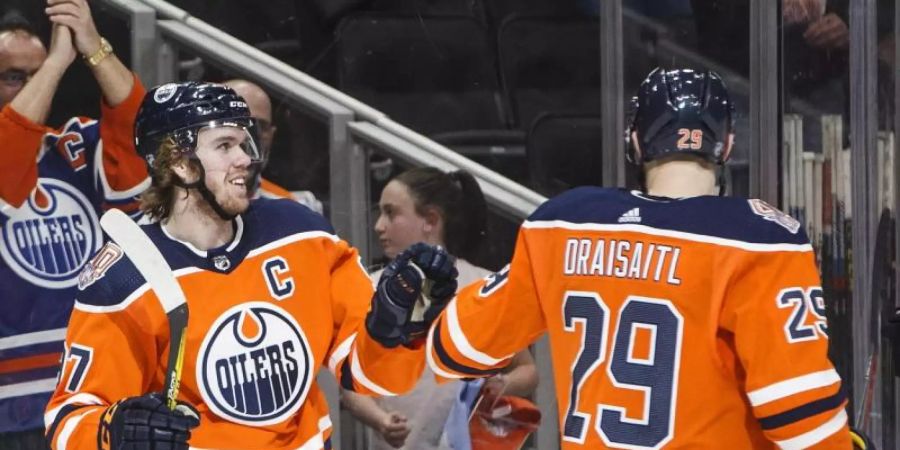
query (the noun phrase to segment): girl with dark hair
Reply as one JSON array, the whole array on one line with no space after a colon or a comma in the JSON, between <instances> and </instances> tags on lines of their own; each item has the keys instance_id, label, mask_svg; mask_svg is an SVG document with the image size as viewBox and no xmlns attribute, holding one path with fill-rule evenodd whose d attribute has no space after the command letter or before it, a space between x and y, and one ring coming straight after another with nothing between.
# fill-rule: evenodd
<instances>
[{"instance_id":1,"label":"girl with dark hair","mask_svg":"<svg viewBox=\"0 0 900 450\"><path fill-rule=\"evenodd\" d=\"M471 260L485 242L486 234L487 206L479 185L472 175L462 170L446 173L432 167L412 169L402 173L388 183L382 192L380 204L380 215L374 227L386 256L390 258L417 241L444 245L450 253L464 260ZM461 286L466 281L461 279Z\"/></svg>"},{"instance_id":2,"label":"girl with dark hair","mask_svg":"<svg viewBox=\"0 0 900 450\"><path fill-rule=\"evenodd\" d=\"M469 263L486 242L487 205L478 183L470 173L461 170L445 173L433 167L413 168L402 173L389 182L383 189L379 203L380 214L375 224L375 229L386 257L392 258L404 249L417 242L443 246L457 258L458 282L461 288L490 274L488 270ZM444 425L462 384L455 382L436 385L434 374L426 367L415 389L406 395L376 400L347 391L342 392L343 405L355 416L374 430L370 449L404 448L422 450L451 448L441 439ZM537 386L538 376L531 353L525 350L516 355L505 373L488 380L485 389L495 394L529 396ZM372 279L378 281L379 271L371 274Z\"/></svg>"}]
</instances>

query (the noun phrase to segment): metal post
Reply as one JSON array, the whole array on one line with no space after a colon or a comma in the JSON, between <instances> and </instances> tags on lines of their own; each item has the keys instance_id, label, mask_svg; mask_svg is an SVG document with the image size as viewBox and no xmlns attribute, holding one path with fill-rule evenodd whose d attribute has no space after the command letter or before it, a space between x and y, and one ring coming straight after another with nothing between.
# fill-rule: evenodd
<instances>
[{"instance_id":1,"label":"metal post","mask_svg":"<svg viewBox=\"0 0 900 450\"><path fill-rule=\"evenodd\" d=\"M899 307L897 303L900 299L900 276L898 276L898 261L900 261L900 213L900 140L897 135L900 131L900 64L895 63L900 60L900 33L894 32L893 37L895 45L894 54L894 71L893 75L894 95L894 102L893 131L895 136L893 150L893 190L894 196L892 205L887 205L893 210L894 226L894 263L893 268L895 284L894 289L894 308ZM885 428L893 432L891 438L882 445L896 445L900 439L900 403L895 397L900 390L900 381L897 377L898 373L891 368L894 389L893 410L893 421L885 424ZM900 30L900 0L895 0L893 30Z\"/></svg>"},{"instance_id":2,"label":"metal post","mask_svg":"<svg viewBox=\"0 0 900 450\"><path fill-rule=\"evenodd\" d=\"M603 0L600 7L600 61L602 132L602 185L608 187L624 186L625 180L624 155L624 110L623 57L622 0Z\"/></svg>"},{"instance_id":3,"label":"metal post","mask_svg":"<svg viewBox=\"0 0 900 450\"><path fill-rule=\"evenodd\" d=\"M353 118L352 114L332 116L330 123L330 189L331 221L339 236L350 243L359 251L363 261L368 261L369 253L369 179L367 155L365 149L351 140L348 135L347 126Z\"/></svg>"},{"instance_id":4,"label":"metal post","mask_svg":"<svg viewBox=\"0 0 900 450\"><path fill-rule=\"evenodd\" d=\"M158 47L158 51L152 56L155 60L155 68L151 68L150 77L155 84L162 84L168 82L172 82L177 80L177 59L178 55L177 51L172 44L162 41ZM145 86L149 87L155 85L148 81L144 81Z\"/></svg>"},{"instance_id":5,"label":"metal post","mask_svg":"<svg viewBox=\"0 0 900 450\"><path fill-rule=\"evenodd\" d=\"M540 425L535 434L535 442L538 449L559 449L560 436L558 425L557 401L550 350L549 338L546 334L534 344L535 362L538 370L539 382L535 394L535 402L541 410L542 418Z\"/></svg>"},{"instance_id":6,"label":"metal post","mask_svg":"<svg viewBox=\"0 0 900 450\"><path fill-rule=\"evenodd\" d=\"M354 116L349 112L332 114L329 121L330 191L331 221L338 236L357 248L363 261L367 261L368 251L368 236L366 232L368 208L364 205L368 198L368 174L364 151L348 139L347 126ZM333 448L342 448L341 443L349 444L354 441L352 434L355 428L352 421L347 422L348 414L342 414L340 406L340 389L336 382L323 385L329 407L329 411L332 421L332 440ZM363 202L363 206L359 207L359 202Z\"/></svg>"},{"instance_id":7,"label":"metal post","mask_svg":"<svg viewBox=\"0 0 900 450\"><path fill-rule=\"evenodd\" d=\"M134 0L96 0L127 20L131 30L130 43L131 56L130 67L138 76L146 87L153 86L173 79L169 78L160 79L159 75L164 73L158 70L159 54L161 42L158 38L156 22L156 10L142 2Z\"/></svg>"},{"instance_id":8,"label":"metal post","mask_svg":"<svg viewBox=\"0 0 900 450\"><path fill-rule=\"evenodd\" d=\"M854 377L853 386L854 402L859 403L865 394L867 365L870 357L880 344L876 338L874 343L870 337L873 327L880 327L879 314L881 310L873 305L871 280L874 230L877 222L877 209L875 199L877 184L877 106L876 98L877 84L877 43L876 0L850 0L850 114L852 210L852 241L853 354ZM881 410L880 396L875 395L871 416L872 428L867 430L880 448ZM876 382L875 393L880 391Z\"/></svg>"},{"instance_id":9,"label":"metal post","mask_svg":"<svg viewBox=\"0 0 900 450\"><path fill-rule=\"evenodd\" d=\"M156 12L151 8L142 4L135 4L131 12L130 22L131 32L131 69L135 71L146 86L154 86L170 80L158 79L160 74L157 68L157 56L160 51L161 44L158 38L156 23Z\"/></svg>"},{"instance_id":10,"label":"metal post","mask_svg":"<svg viewBox=\"0 0 900 450\"><path fill-rule=\"evenodd\" d=\"M779 68L778 30L780 23L778 15L778 2L770 0L751 0L750 23L750 146L749 156L750 196L759 198L774 205L779 204L779 186L778 153L781 143L781 128L779 112L778 78Z\"/></svg>"}]
</instances>

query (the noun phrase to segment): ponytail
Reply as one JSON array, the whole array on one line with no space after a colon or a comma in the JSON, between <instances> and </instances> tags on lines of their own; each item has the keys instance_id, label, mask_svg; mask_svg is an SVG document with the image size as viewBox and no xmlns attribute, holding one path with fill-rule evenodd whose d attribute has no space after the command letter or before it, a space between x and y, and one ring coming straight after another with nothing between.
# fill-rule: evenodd
<instances>
[{"instance_id":1,"label":"ponytail","mask_svg":"<svg viewBox=\"0 0 900 450\"><path fill-rule=\"evenodd\" d=\"M462 170L446 173L432 167L423 167L409 170L398 175L395 180L405 184L414 200L416 212L420 215L425 215L429 207L436 208L444 221L444 234L443 238L450 253L458 257L469 260L477 256L486 240L487 218L487 207L485 199L478 183L472 175Z\"/></svg>"},{"instance_id":2,"label":"ponytail","mask_svg":"<svg viewBox=\"0 0 900 450\"><path fill-rule=\"evenodd\" d=\"M460 186L461 191L460 212L457 216L460 222L457 226L460 231L452 234L460 236L459 243L454 246L459 248L459 256L471 260L479 251L486 239L487 231L487 205L482 191L476 179L469 173L463 170L457 170L447 175ZM450 246L450 233L448 225L447 239L448 249Z\"/></svg>"}]
</instances>

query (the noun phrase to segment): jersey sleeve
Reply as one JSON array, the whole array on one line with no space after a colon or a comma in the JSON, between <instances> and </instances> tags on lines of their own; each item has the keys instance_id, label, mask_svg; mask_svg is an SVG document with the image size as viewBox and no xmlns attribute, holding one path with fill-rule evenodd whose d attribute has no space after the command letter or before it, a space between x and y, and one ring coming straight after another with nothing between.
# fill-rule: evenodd
<instances>
[{"instance_id":1,"label":"jersey sleeve","mask_svg":"<svg viewBox=\"0 0 900 450\"><path fill-rule=\"evenodd\" d=\"M97 162L97 170L107 204L130 212L137 209L136 196L145 190L150 184L145 162L136 152L134 144L134 122L142 100L145 94L145 90L138 77L134 76L133 87L127 98L116 106L110 106L105 101L101 101L100 141L102 146L102 160Z\"/></svg>"},{"instance_id":2,"label":"jersey sleeve","mask_svg":"<svg viewBox=\"0 0 900 450\"><path fill-rule=\"evenodd\" d=\"M331 290L336 336L328 356L328 366L338 379L342 388L366 395L393 396L411 390L418 380L424 367L423 350L400 347L387 349L369 336L365 326L365 317L369 309L373 293L372 284L355 249L340 240L338 247L340 254L332 271Z\"/></svg>"},{"instance_id":3,"label":"jersey sleeve","mask_svg":"<svg viewBox=\"0 0 900 450\"><path fill-rule=\"evenodd\" d=\"M0 200L17 208L23 204L37 183L38 173L38 158L42 145L43 135L52 129L42 125L34 123L14 110L8 103L0 112L0 139L4 143L4 147L0 154L0 173L5 174L0 179Z\"/></svg>"},{"instance_id":4,"label":"jersey sleeve","mask_svg":"<svg viewBox=\"0 0 900 450\"><path fill-rule=\"evenodd\" d=\"M766 437L783 449L851 449L846 410L846 396L840 377L827 356L828 340L825 313L826 304L811 247L808 243L803 245L787 245L767 251L743 251L734 256L736 265L725 294L720 323L733 338L738 358L746 374L745 385L747 399Z\"/></svg>"},{"instance_id":5,"label":"jersey sleeve","mask_svg":"<svg viewBox=\"0 0 900 450\"><path fill-rule=\"evenodd\" d=\"M104 210L113 207L134 213L139 207L136 196L150 185L145 163L135 151L133 133L134 121L145 91L136 75L132 90L125 101L114 107L101 101L102 121L82 117L72 118L58 131L33 122L7 105L0 112L0 136L7 147L0 153L0 171L7 175L0 182L0 200L15 207L21 206L27 199L37 184L39 162L46 152L59 152L63 160L71 166L68 170L77 173L93 174L93 181L88 186L103 194Z\"/></svg>"},{"instance_id":6,"label":"jersey sleeve","mask_svg":"<svg viewBox=\"0 0 900 450\"><path fill-rule=\"evenodd\" d=\"M427 339L426 352L428 365L440 379L452 379L490 376L507 366L515 354L535 341L546 329L546 323L540 306L534 274L524 229L520 229L512 261L509 265L482 280L462 289L433 324Z\"/></svg>"},{"instance_id":7,"label":"jersey sleeve","mask_svg":"<svg viewBox=\"0 0 900 450\"><path fill-rule=\"evenodd\" d=\"M162 366L158 356L159 345L168 342L164 334L168 329L165 316L152 291L142 288L126 294L120 289L118 294L105 283L97 283L78 293L68 328L65 346L66 350L58 383L45 412L45 430L48 441L53 449L97 449L97 435L101 414L111 404L120 399L143 394L162 386L151 386L151 381ZM102 267L103 257L110 258L108 243L92 262L94 268ZM105 277L116 277L119 273L107 273Z\"/></svg>"}]
</instances>

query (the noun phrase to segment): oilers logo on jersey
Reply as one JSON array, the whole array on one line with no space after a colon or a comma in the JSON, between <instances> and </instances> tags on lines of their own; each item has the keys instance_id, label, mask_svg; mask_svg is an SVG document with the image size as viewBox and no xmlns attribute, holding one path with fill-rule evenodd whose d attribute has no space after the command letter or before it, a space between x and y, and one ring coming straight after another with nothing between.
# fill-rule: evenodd
<instances>
[{"instance_id":1,"label":"oilers logo on jersey","mask_svg":"<svg viewBox=\"0 0 900 450\"><path fill-rule=\"evenodd\" d=\"M197 364L196 378L205 402L215 414L230 421L251 426L263 426L277 423L286 419L300 408L312 383L313 361L309 343L302 329L290 314L276 305L263 302L249 302L230 308L216 320L202 343Z\"/></svg>"},{"instance_id":2,"label":"oilers logo on jersey","mask_svg":"<svg viewBox=\"0 0 900 450\"><path fill-rule=\"evenodd\" d=\"M50 178L39 178L37 188L33 190L27 202L17 209L9 208L5 213L8 217L2 229L3 236L0 252L5 262L17 275L33 284L48 288L60 289L74 286L77 282L77 275L87 261L101 245L101 233L97 216L91 203L78 189L63 181Z\"/></svg>"}]
</instances>

